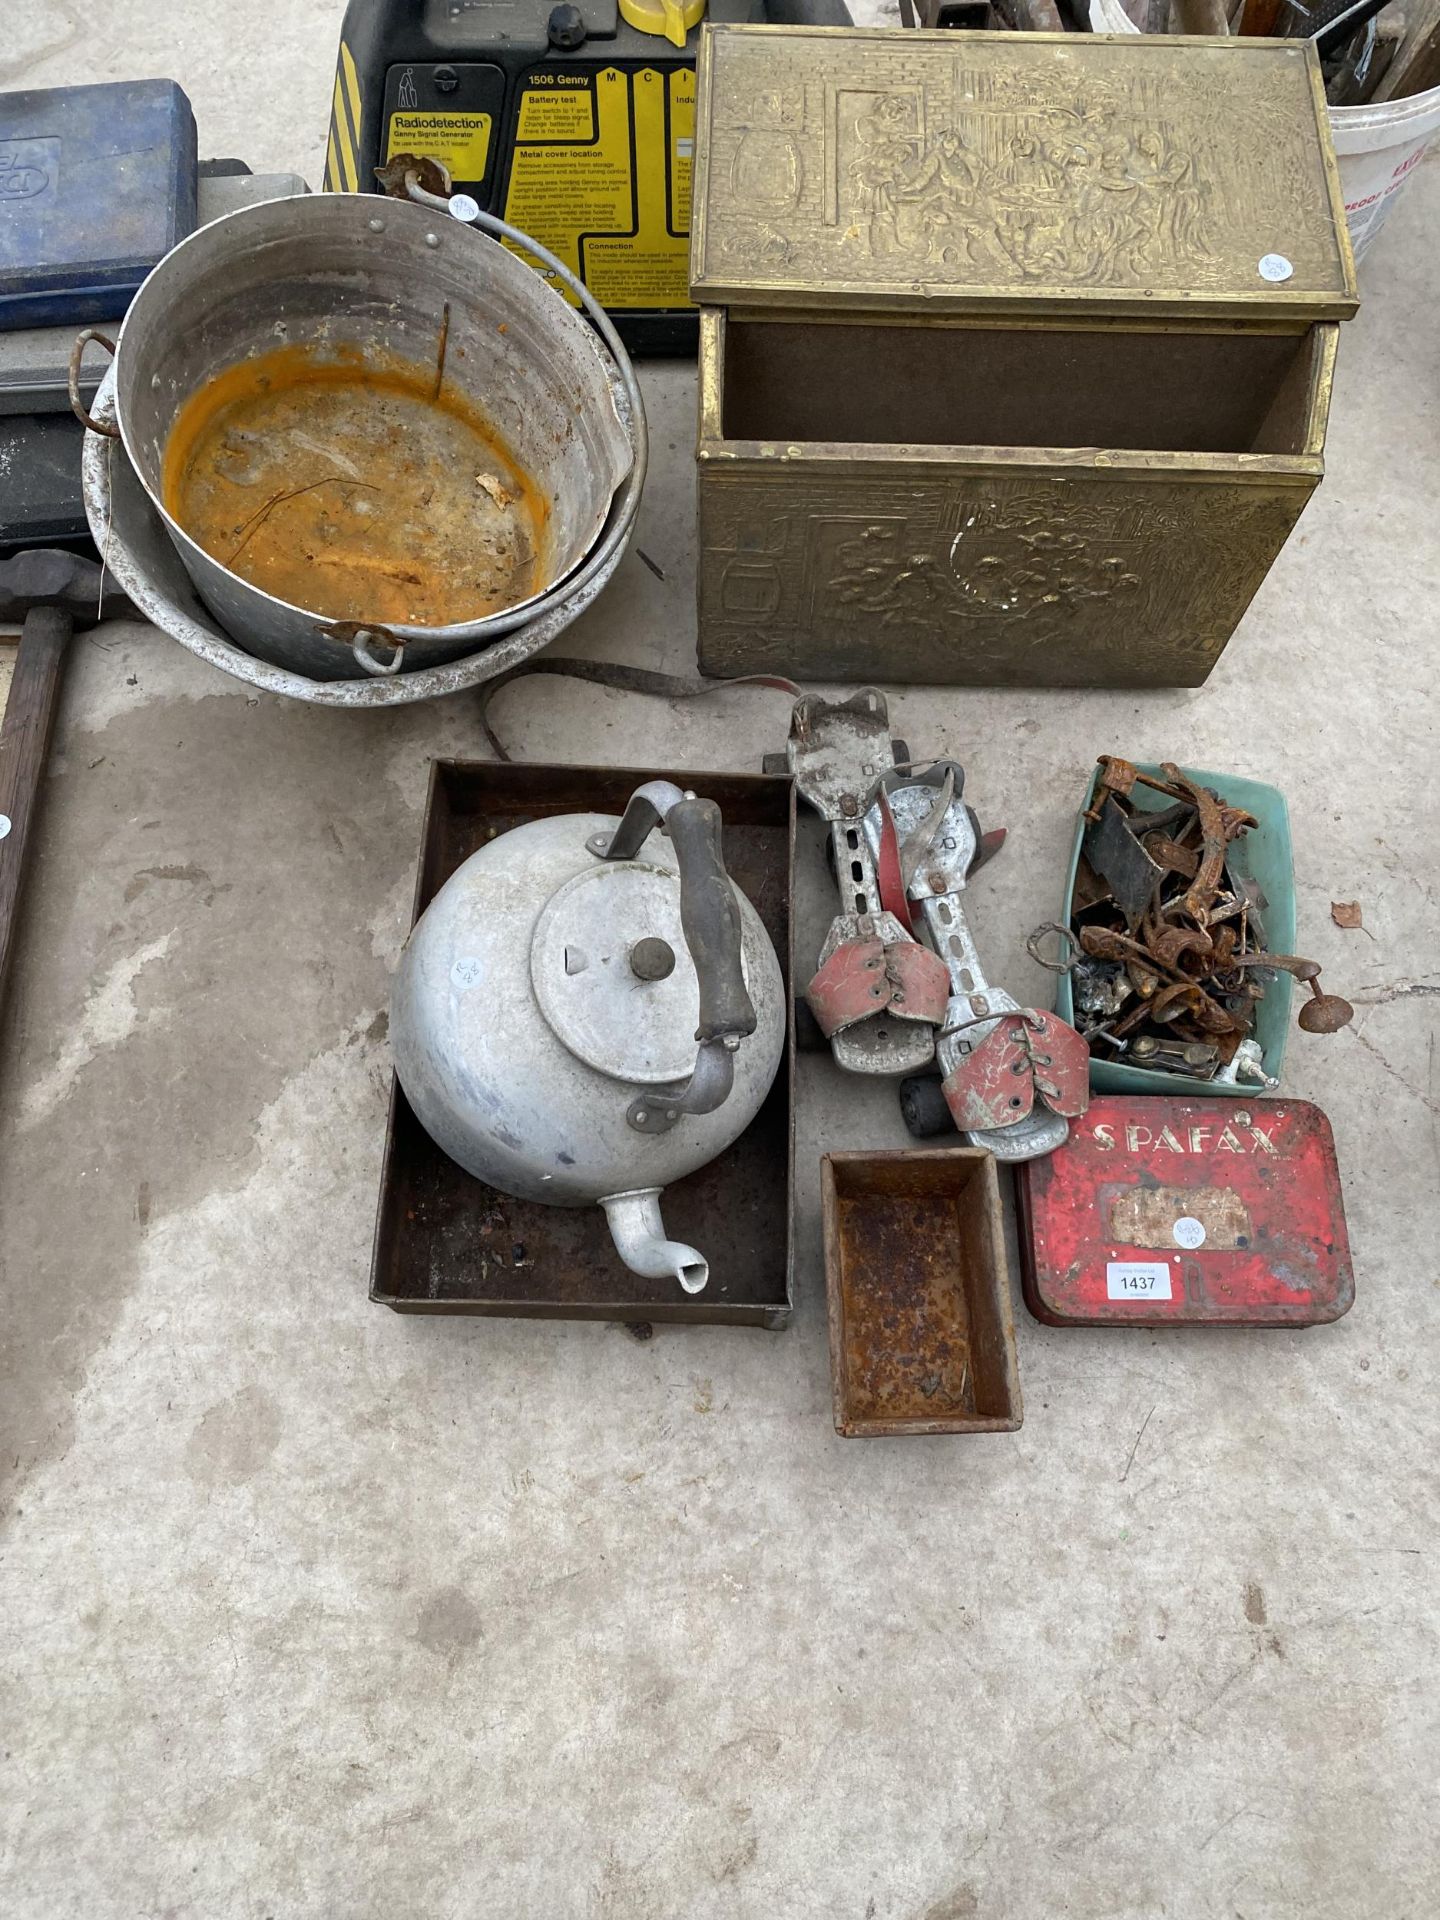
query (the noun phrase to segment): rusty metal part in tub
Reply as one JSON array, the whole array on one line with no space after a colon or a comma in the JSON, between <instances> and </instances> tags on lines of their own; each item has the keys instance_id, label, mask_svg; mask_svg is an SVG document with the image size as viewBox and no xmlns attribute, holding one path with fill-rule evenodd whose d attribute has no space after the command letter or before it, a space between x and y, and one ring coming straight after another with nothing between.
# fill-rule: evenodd
<instances>
[{"instance_id":1,"label":"rusty metal part in tub","mask_svg":"<svg viewBox=\"0 0 1440 1920\"><path fill-rule=\"evenodd\" d=\"M908 1078L901 1087L902 1112L911 1131L925 1137L955 1125L974 1144L1010 1161L1051 1152L1066 1139L1069 1119L1083 1112L1088 1098L1086 1051L1076 1032L1053 1014L1021 1008L1011 995L987 982L961 901L969 875L1000 849L1004 833L982 834L976 814L963 800L964 771L947 759L916 772L902 743L891 741L887 704L878 690L866 689L841 704L807 696L794 709L786 759L801 794L829 824L841 909L827 933L806 998L842 1069L864 1073L914 1076L937 1061L941 1077Z\"/></svg>"},{"instance_id":2,"label":"rusty metal part in tub","mask_svg":"<svg viewBox=\"0 0 1440 1920\"><path fill-rule=\"evenodd\" d=\"M1265 897L1231 849L1258 825L1254 816L1198 783L1173 763L1163 763L1159 779L1118 756L1101 756L1075 887L1071 925L1038 928L1027 945L1040 964L1071 973L1079 1027L1089 1046L1134 1064L1207 1080L1276 1084L1266 1077L1252 1033L1256 1007L1275 971L1287 973L1311 990L1298 1016L1302 1029L1333 1033L1354 1018L1349 1002L1321 990L1317 962L1267 949L1264 926ZM1139 810L1130 801L1137 785L1153 790L1172 803L1158 811ZM1061 939L1061 955L1053 961L1038 951L1039 938L1049 932Z\"/></svg>"}]
</instances>

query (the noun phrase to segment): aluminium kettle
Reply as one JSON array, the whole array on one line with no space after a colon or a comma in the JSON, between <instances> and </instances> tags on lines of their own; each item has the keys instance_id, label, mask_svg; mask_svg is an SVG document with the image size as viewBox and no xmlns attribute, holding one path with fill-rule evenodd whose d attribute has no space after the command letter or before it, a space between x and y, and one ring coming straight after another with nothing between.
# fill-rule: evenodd
<instances>
[{"instance_id":1,"label":"aluminium kettle","mask_svg":"<svg viewBox=\"0 0 1440 1920\"><path fill-rule=\"evenodd\" d=\"M390 1033L397 1075L416 1117L444 1152L476 1177L517 1198L565 1206L602 1205L620 1259L641 1276L673 1279L689 1294L703 1290L710 1270L702 1252L666 1238L659 1205L662 1188L715 1158L748 1127L767 1095L783 1054L787 1003L781 968L762 920L725 872L717 804L660 779L637 788L620 819L596 812L542 817L503 833L470 856L435 895L405 944L393 990Z\"/></svg>"}]
</instances>

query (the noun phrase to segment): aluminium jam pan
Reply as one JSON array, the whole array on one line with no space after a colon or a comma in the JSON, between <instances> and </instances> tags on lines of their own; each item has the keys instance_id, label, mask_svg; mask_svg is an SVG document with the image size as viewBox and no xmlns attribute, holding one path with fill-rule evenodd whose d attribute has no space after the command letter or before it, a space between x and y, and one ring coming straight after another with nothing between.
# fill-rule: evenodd
<instances>
[{"instance_id":1,"label":"aluminium jam pan","mask_svg":"<svg viewBox=\"0 0 1440 1920\"><path fill-rule=\"evenodd\" d=\"M348 709L370 709L402 705L462 692L509 671L548 646L598 597L622 560L644 477L643 462L634 466L613 503L598 546L568 596L504 637L455 661L382 677L355 679L319 679L269 662L239 645L202 603L163 522L117 441L89 432L84 437L82 472L87 520L108 572L143 617L208 664L264 691L320 705ZM97 420L108 422L114 418L114 368L107 370L92 411Z\"/></svg>"},{"instance_id":2,"label":"aluminium jam pan","mask_svg":"<svg viewBox=\"0 0 1440 1920\"><path fill-rule=\"evenodd\" d=\"M557 1207L514 1199L460 1169L425 1133L396 1082L392 1090L372 1261L370 1298L398 1312L785 1327L791 1314L793 1150L793 1031L788 1031L785 1052L765 1103L744 1134L708 1165L664 1188L665 1222L670 1235L703 1250L710 1264L710 1281L701 1295L684 1295L670 1280L648 1280L624 1267L599 1207ZM485 841L538 817L592 810L620 814L638 784L659 777L697 788L722 808L726 871L756 908L779 956L789 996L794 797L789 779L731 774L436 761L432 769L413 915L416 920L449 876Z\"/></svg>"},{"instance_id":3,"label":"aluminium jam pan","mask_svg":"<svg viewBox=\"0 0 1440 1920\"><path fill-rule=\"evenodd\" d=\"M565 267L519 231L476 209L473 224L433 208L365 196L321 195L264 201L212 222L170 253L137 294L117 341L111 415L80 415L98 436L117 436L199 595L233 639L273 664L318 680L397 675L459 660L568 602L628 536L647 456L643 404L626 352L602 308ZM531 563L509 577L490 545L510 486L524 493ZM562 278L586 311L582 317L502 240L522 245ZM72 388L86 342L113 343L87 328L72 354ZM345 557L370 583L364 594L332 563Z\"/></svg>"}]
</instances>

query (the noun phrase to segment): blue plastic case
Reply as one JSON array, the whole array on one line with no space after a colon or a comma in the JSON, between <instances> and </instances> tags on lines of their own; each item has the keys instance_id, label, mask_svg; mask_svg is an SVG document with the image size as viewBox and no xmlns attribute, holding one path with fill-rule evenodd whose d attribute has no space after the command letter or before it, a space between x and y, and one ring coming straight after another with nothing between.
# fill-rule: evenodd
<instances>
[{"instance_id":1,"label":"blue plastic case","mask_svg":"<svg viewBox=\"0 0 1440 1920\"><path fill-rule=\"evenodd\" d=\"M171 81L147 80L0 95L0 330L118 318L152 267L196 226L197 139L187 95Z\"/></svg>"}]
</instances>

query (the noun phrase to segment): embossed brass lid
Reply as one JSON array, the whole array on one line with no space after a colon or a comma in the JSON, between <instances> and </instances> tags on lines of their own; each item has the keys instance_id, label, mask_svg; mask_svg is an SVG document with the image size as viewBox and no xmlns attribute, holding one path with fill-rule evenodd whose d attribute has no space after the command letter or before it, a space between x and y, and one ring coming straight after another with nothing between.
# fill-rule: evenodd
<instances>
[{"instance_id":1,"label":"embossed brass lid","mask_svg":"<svg viewBox=\"0 0 1440 1920\"><path fill-rule=\"evenodd\" d=\"M711 25L702 35L691 261L692 295L700 304L950 312L1056 312L1305 321L1351 315L1358 297L1318 63L1310 43L1213 38L872 31Z\"/></svg>"}]
</instances>

